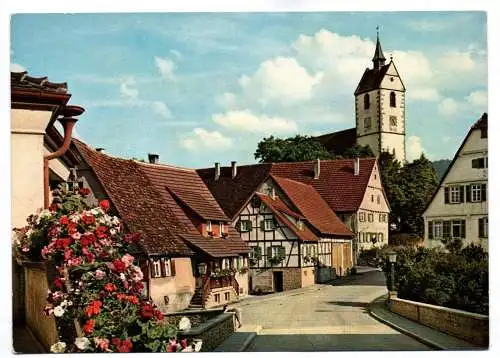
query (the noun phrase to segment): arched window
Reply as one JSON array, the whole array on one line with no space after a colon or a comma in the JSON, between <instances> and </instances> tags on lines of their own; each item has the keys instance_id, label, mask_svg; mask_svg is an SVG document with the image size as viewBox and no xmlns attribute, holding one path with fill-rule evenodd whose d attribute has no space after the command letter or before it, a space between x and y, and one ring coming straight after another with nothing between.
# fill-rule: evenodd
<instances>
[{"instance_id":1,"label":"arched window","mask_svg":"<svg viewBox=\"0 0 500 358\"><path fill-rule=\"evenodd\" d=\"M370 105L370 103L369 94L365 94L364 99L364 110L369 109Z\"/></svg>"},{"instance_id":2,"label":"arched window","mask_svg":"<svg viewBox=\"0 0 500 358\"><path fill-rule=\"evenodd\" d=\"M396 107L396 96L395 92L390 92L390 107Z\"/></svg>"}]
</instances>

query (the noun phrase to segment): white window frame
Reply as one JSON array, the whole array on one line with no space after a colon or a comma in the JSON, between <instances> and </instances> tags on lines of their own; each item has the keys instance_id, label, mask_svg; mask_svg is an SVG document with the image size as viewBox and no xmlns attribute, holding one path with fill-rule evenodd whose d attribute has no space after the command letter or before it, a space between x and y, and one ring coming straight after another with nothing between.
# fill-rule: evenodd
<instances>
[{"instance_id":1,"label":"white window frame","mask_svg":"<svg viewBox=\"0 0 500 358\"><path fill-rule=\"evenodd\" d=\"M216 303L220 303L220 293L219 295L218 293L214 295L214 299Z\"/></svg>"},{"instance_id":2,"label":"white window frame","mask_svg":"<svg viewBox=\"0 0 500 358\"><path fill-rule=\"evenodd\" d=\"M443 222L441 221L434 221L432 226L433 228L433 238L442 238L443 236Z\"/></svg>"},{"instance_id":3,"label":"white window frame","mask_svg":"<svg viewBox=\"0 0 500 358\"><path fill-rule=\"evenodd\" d=\"M451 220L450 229L450 236L453 238L461 238L462 235L461 230L461 220ZM454 235L454 227L458 227L458 231L459 235L457 236Z\"/></svg>"},{"instance_id":4,"label":"white window frame","mask_svg":"<svg viewBox=\"0 0 500 358\"><path fill-rule=\"evenodd\" d=\"M365 212L360 212L359 215L359 220L360 222L364 222L366 221Z\"/></svg>"},{"instance_id":5,"label":"white window frame","mask_svg":"<svg viewBox=\"0 0 500 358\"><path fill-rule=\"evenodd\" d=\"M210 220L208 220L206 226L207 224L207 232L212 232L212 224Z\"/></svg>"},{"instance_id":6,"label":"white window frame","mask_svg":"<svg viewBox=\"0 0 500 358\"><path fill-rule=\"evenodd\" d=\"M368 222L373 222L374 217L373 219L373 213L369 213L368 216Z\"/></svg>"},{"instance_id":7,"label":"white window frame","mask_svg":"<svg viewBox=\"0 0 500 358\"><path fill-rule=\"evenodd\" d=\"M165 272L165 276L172 276L171 271L171 259L163 259L163 264Z\"/></svg>"},{"instance_id":8,"label":"white window frame","mask_svg":"<svg viewBox=\"0 0 500 358\"><path fill-rule=\"evenodd\" d=\"M154 260L152 261L151 270L151 277L156 278L161 277L161 264L159 260Z\"/></svg>"},{"instance_id":9,"label":"white window frame","mask_svg":"<svg viewBox=\"0 0 500 358\"><path fill-rule=\"evenodd\" d=\"M483 237L481 238L488 238L488 216L486 216L480 219L481 220L483 221Z\"/></svg>"},{"instance_id":10,"label":"white window frame","mask_svg":"<svg viewBox=\"0 0 500 358\"><path fill-rule=\"evenodd\" d=\"M272 257L278 257L279 255L279 250L281 246L273 246L272 245L271 250Z\"/></svg>"},{"instance_id":11,"label":"white window frame","mask_svg":"<svg viewBox=\"0 0 500 358\"><path fill-rule=\"evenodd\" d=\"M222 260L222 269L225 269L226 270L230 268L230 263L229 259L225 258L223 259Z\"/></svg>"},{"instance_id":12,"label":"white window frame","mask_svg":"<svg viewBox=\"0 0 500 358\"><path fill-rule=\"evenodd\" d=\"M250 220L240 220L240 232L246 232L250 231L249 225L250 221Z\"/></svg>"},{"instance_id":13,"label":"white window frame","mask_svg":"<svg viewBox=\"0 0 500 358\"><path fill-rule=\"evenodd\" d=\"M274 229L274 220L272 219L264 219L264 231L273 231ZM268 225L269 223L269 227Z\"/></svg>"},{"instance_id":14,"label":"white window frame","mask_svg":"<svg viewBox=\"0 0 500 358\"><path fill-rule=\"evenodd\" d=\"M460 203L460 192L462 189L462 187L460 186L451 186L449 196L450 194L449 202L452 203Z\"/></svg>"},{"instance_id":15,"label":"white window frame","mask_svg":"<svg viewBox=\"0 0 500 358\"><path fill-rule=\"evenodd\" d=\"M224 233L224 222L221 222L219 223L220 227L220 235L222 236Z\"/></svg>"},{"instance_id":16,"label":"white window frame","mask_svg":"<svg viewBox=\"0 0 500 358\"><path fill-rule=\"evenodd\" d=\"M481 184L471 184L471 202L480 202L481 200Z\"/></svg>"}]
</instances>

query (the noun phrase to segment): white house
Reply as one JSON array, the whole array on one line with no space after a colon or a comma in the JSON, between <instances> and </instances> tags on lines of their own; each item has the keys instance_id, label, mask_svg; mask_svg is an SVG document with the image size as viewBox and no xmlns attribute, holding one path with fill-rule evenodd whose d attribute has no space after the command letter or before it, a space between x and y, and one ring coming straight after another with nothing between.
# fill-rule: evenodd
<instances>
[{"instance_id":1,"label":"white house","mask_svg":"<svg viewBox=\"0 0 500 358\"><path fill-rule=\"evenodd\" d=\"M442 245L441 239L449 237L463 239L464 246L473 243L482 246L486 251L488 247L488 202L487 198L488 164L487 121L487 116L485 112L480 119L472 126L443 177L439 186L429 203L423 215L425 223L425 246L431 248Z\"/></svg>"}]
</instances>

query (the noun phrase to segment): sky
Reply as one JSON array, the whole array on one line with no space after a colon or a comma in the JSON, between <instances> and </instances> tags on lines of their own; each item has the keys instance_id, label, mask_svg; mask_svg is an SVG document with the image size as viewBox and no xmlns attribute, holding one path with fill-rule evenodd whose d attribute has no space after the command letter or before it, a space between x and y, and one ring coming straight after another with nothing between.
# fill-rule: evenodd
<instances>
[{"instance_id":1,"label":"sky","mask_svg":"<svg viewBox=\"0 0 500 358\"><path fill-rule=\"evenodd\" d=\"M487 110L487 41L485 12L323 12L261 13L25 14L11 16L11 71L27 70L31 76L47 76L52 82L67 82L72 97L70 103L86 108L76 127L76 136L94 147L103 147L109 155L147 159L147 153L159 153L161 162L188 167L207 167L216 162L226 165L235 160L240 164L255 163L254 153L258 142L268 136L317 135L353 127L355 123L353 93L366 67L370 67L376 40L376 25L380 26L380 37L385 57L392 57L406 88L406 147L408 159L412 160L423 153L432 160L452 158L470 127Z\"/></svg>"}]
</instances>

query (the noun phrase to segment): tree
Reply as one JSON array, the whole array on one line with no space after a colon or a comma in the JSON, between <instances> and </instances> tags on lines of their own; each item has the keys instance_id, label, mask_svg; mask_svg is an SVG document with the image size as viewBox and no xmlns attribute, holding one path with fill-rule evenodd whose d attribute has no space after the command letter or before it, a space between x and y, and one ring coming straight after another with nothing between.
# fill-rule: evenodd
<instances>
[{"instance_id":1,"label":"tree","mask_svg":"<svg viewBox=\"0 0 500 358\"><path fill-rule=\"evenodd\" d=\"M260 141L254 154L255 159L258 159L260 163L269 162L283 162L304 161L318 159L335 159L335 156L328 152L317 139L313 137L297 135L297 136L284 139L278 138L271 136Z\"/></svg>"},{"instance_id":2,"label":"tree","mask_svg":"<svg viewBox=\"0 0 500 358\"><path fill-rule=\"evenodd\" d=\"M345 150L341 155L344 158L355 158L374 157L374 155L369 145L361 146L359 144L355 144L354 146Z\"/></svg>"},{"instance_id":3,"label":"tree","mask_svg":"<svg viewBox=\"0 0 500 358\"><path fill-rule=\"evenodd\" d=\"M406 163L403 168L401 178L401 188L404 194L404 198L401 207L401 231L408 233L414 233L424 236L424 223L422 215L427 205L438 185L439 181L433 164L422 153L421 157L415 160L411 163Z\"/></svg>"},{"instance_id":4,"label":"tree","mask_svg":"<svg viewBox=\"0 0 500 358\"><path fill-rule=\"evenodd\" d=\"M378 162L382 184L384 188L391 210L389 220L390 227L396 227L396 231L400 229L400 218L402 214L402 208L405 196L401 185L402 173L402 167L400 162L395 157L394 153L383 151L378 158Z\"/></svg>"}]
</instances>

